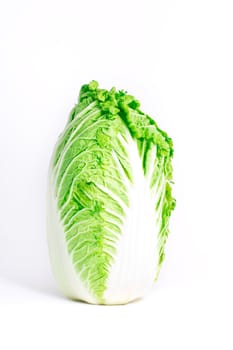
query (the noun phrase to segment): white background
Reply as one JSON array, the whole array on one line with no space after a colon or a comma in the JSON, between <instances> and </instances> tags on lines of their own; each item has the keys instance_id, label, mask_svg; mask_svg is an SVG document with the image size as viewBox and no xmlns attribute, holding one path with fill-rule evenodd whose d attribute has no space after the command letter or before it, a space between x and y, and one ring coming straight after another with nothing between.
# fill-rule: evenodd
<instances>
[{"instance_id":1,"label":"white background","mask_svg":"<svg viewBox=\"0 0 233 350\"><path fill-rule=\"evenodd\" d=\"M2 0L0 6L0 155L1 163L0 188L0 349L14 349L139 349L180 350L233 349L233 306L232 301L233 281L232 177L233 144L231 122L233 115L233 7L232 0L182 0L120 0L116 1ZM139 98L145 111L155 116L158 124L173 137L175 148L174 171L177 206L171 222L171 232L166 249L166 258L158 282L151 293L141 301L124 306L94 306L67 300L60 295L51 273L47 250L45 197L48 164L53 147L66 122L68 114L76 101L80 86L93 79L99 80L101 87L125 89Z\"/></svg>"}]
</instances>

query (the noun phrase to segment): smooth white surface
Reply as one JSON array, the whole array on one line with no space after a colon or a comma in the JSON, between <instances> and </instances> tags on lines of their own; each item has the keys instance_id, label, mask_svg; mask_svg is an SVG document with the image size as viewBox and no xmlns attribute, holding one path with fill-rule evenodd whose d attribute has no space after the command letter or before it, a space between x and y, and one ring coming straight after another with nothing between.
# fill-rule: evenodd
<instances>
[{"instance_id":1,"label":"smooth white surface","mask_svg":"<svg viewBox=\"0 0 233 350\"><path fill-rule=\"evenodd\" d=\"M145 296L153 285L157 272L157 267L159 258L158 253L158 245L157 238L160 226L156 223L159 218L154 215L155 211L155 204L154 199L159 196L155 190L151 191L150 186L151 178L145 178L141 163L141 158L139 157L137 144L129 135L127 142L123 142L123 138L120 139L129 156L133 181L132 185L127 178L123 181L128 187L128 193L130 206L125 208L125 220L122 229L122 233L116 246L116 255L110 272L104 297L106 303L115 304L123 304ZM115 156L118 168L122 170L122 167L116 155ZM164 189L164 181L162 185Z\"/></svg>"},{"instance_id":2,"label":"smooth white surface","mask_svg":"<svg viewBox=\"0 0 233 350\"><path fill-rule=\"evenodd\" d=\"M232 225L233 172L232 168L233 64L232 31L233 4L231 0L184 0L106 1L55 1L3 0L0 4L0 157L1 161L0 202L0 348L6 350L83 348L82 349L150 349L169 350L216 349L233 350L232 323L233 230ZM177 208L171 222L171 231L166 250L166 259L158 282L151 294L139 302L125 306L101 307L71 302L60 296L52 276L48 258L45 225L46 182L49 160L58 135L63 129L69 112L76 100L80 85L93 79L99 80L103 87L116 86L127 90L142 100L142 108L150 114L157 115L158 124L172 136L175 145L174 174L176 185Z\"/></svg>"}]
</instances>

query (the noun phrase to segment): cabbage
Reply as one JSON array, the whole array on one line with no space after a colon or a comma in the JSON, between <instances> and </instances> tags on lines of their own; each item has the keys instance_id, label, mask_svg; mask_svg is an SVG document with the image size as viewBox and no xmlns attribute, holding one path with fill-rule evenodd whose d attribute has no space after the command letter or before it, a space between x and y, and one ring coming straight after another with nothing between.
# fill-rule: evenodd
<instances>
[{"instance_id":1,"label":"cabbage","mask_svg":"<svg viewBox=\"0 0 233 350\"><path fill-rule=\"evenodd\" d=\"M172 194L172 168L171 161L173 154L172 140L159 128L153 119L141 111L139 102L132 96L123 91L99 89L97 81L93 81L88 85L82 85L78 102L71 111L67 124L55 147L49 170L48 203L48 241L51 261L54 273L61 290L70 298L97 304L123 304L143 296L149 289L157 277L164 258L164 250L169 231L168 225L170 216L175 204Z\"/></svg>"}]
</instances>

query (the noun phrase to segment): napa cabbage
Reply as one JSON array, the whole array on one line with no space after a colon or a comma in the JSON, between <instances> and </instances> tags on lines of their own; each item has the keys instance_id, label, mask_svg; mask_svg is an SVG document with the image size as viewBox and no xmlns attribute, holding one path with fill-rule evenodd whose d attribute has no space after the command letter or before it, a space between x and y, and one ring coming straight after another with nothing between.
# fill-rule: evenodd
<instances>
[{"instance_id":1,"label":"napa cabbage","mask_svg":"<svg viewBox=\"0 0 233 350\"><path fill-rule=\"evenodd\" d=\"M172 195L172 168L173 146L171 138L157 126L156 121L141 110L139 101L124 91L99 89L97 81L93 81L89 84L82 86L78 101L70 113L66 126L58 140L53 153L49 170L48 199L48 239L51 261L54 273L60 287L64 294L71 298L97 304L122 304L141 297L149 290L159 273L165 254L165 245L169 231L169 219L176 202Z\"/></svg>"}]
</instances>

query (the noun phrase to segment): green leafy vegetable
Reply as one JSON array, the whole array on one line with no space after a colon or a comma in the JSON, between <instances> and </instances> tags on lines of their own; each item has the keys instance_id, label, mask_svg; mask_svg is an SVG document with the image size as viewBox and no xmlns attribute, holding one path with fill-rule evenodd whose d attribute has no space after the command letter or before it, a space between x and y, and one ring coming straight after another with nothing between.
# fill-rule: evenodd
<instances>
[{"instance_id":1,"label":"green leafy vegetable","mask_svg":"<svg viewBox=\"0 0 233 350\"><path fill-rule=\"evenodd\" d=\"M48 236L51 258L54 271L61 288L65 294L74 299L81 299L91 303L112 304L125 303L143 295L157 276L164 258L164 250L169 231L168 225L171 213L175 206L175 201L172 195L172 165L173 147L171 138L159 128L153 119L141 111L139 102L132 96L123 91L99 89L97 81L93 81L88 85L82 85L78 102L71 111L67 124L56 145L52 159L49 176L48 211Z\"/></svg>"}]
</instances>

